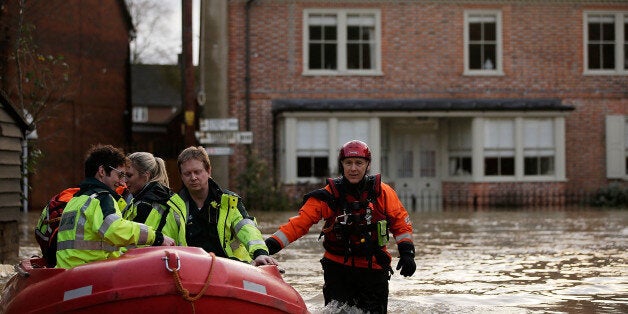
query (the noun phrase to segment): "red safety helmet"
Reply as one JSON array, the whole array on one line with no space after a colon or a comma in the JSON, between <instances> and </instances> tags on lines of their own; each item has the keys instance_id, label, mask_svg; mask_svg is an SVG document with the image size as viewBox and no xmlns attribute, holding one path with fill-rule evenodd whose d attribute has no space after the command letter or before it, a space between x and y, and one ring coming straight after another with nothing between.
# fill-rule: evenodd
<instances>
[{"instance_id":1,"label":"red safety helmet","mask_svg":"<svg viewBox=\"0 0 628 314\"><path fill-rule=\"evenodd\" d=\"M356 157L363 158L369 161L371 160L371 153L366 143L358 140L353 140L344 144L340 150L338 158L339 163L345 158Z\"/></svg>"},{"instance_id":2,"label":"red safety helmet","mask_svg":"<svg viewBox=\"0 0 628 314\"><path fill-rule=\"evenodd\" d=\"M346 143L341 147L338 158L338 170L341 175L343 172L342 160L346 158L354 157L363 158L371 162L371 153L366 143L358 140L353 140Z\"/></svg>"}]
</instances>

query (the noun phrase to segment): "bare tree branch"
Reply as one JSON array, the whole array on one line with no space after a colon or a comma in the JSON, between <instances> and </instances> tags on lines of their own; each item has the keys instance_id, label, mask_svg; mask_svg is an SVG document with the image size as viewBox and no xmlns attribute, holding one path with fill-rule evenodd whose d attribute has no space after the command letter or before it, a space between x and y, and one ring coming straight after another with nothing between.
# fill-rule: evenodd
<instances>
[{"instance_id":1,"label":"bare tree branch","mask_svg":"<svg viewBox=\"0 0 628 314\"><path fill-rule=\"evenodd\" d=\"M148 0L126 0L129 11L133 20L134 26L137 31L137 36L131 44L131 61L136 64L141 63L176 63L177 54L180 46L180 42L176 40L168 40L178 38L173 33L167 22L174 11L162 1Z\"/></svg>"}]
</instances>

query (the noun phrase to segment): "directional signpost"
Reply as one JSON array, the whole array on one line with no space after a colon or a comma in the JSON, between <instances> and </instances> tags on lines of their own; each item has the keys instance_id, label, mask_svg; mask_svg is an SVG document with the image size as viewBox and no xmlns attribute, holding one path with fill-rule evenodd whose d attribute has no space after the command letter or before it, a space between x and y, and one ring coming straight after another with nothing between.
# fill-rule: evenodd
<instances>
[{"instance_id":1,"label":"directional signpost","mask_svg":"<svg viewBox=\"0 0 628 314\"><path fill-rule=\"evenodd\" d=\"M248 131L238 131L239 127L238 119L234 118L229 118L225 119L203 119L199 120L199 131L195 132L195 135L200 144L206 144L217 145L240 144L252 144L253 138L252 132ZM210 147L205 147L209 155L231 155L234 151L232 147L225 146L223 147L219 146L217 147L214 146Z\"/></svg>"}]
</instances>

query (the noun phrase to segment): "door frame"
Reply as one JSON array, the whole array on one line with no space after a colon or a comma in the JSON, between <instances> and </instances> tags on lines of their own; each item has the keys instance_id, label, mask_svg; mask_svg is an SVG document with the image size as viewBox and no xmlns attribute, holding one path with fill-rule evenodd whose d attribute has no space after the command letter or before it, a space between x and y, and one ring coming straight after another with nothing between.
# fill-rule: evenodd
<instances>
[{"instance_id":1,"label":"door frame","mask_svg":"<svg viewBox=\"0 0 628 314\"><path fill-rule=\"evenodd\" d=\"M425 211L440 210L442 207L441 187L442 177L440 164L441 164L440 138L439 133L438 120L434 119L416 119L412 120L404 119L399 123L395 122L388 131L390 140L389 147L388 169L390 170L388 175L395 186L396 191L405 208L409 211ZM399 153L404 148L398 147L407 144L407 140L411 140L412 162L412 177L404 178L399 177L399 171L398 163L400 159ZM421 175L421 150L423 142L430 142L433 153L433 161L432 169L427 169L434 172L434 177L426 177ZM425 141L426 137L432 137L429 140Z\"/></svg>"}]
</instances>

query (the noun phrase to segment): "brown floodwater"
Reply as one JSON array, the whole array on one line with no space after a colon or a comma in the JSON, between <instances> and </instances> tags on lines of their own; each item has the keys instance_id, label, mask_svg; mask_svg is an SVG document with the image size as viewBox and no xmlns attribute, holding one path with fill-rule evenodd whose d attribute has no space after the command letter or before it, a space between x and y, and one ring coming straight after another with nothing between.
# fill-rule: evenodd
<instances>
[{"instance_id":1,"label":"brown floodwater","mask_svg":"<svg viewBox=\"0 0 628 314\"><path fill-rule=\"evenodd\" d=\"M411 213L414 229L417 270L413 277L405 278L396 273L390 279L389 313L628 313L628 210L605 210L577 208L569 210L536 210L462 211ZM319 261L324 251L318 237L321 224L311 227L310 233L275 255L285 272L284 279L301 294L312 313L360 313L354 309L332 305L325 307L322 295L323 276ZM39 213L27 213L21 225L21 254L23 258L39 253L31 232ZM254 212L263 234L267 236L294 214L287 212ZM393 268L397 262L396 247L391 243L388 248L394 253ZM8 278L3 276L0 280L0 287Z\"/></svg>"}]
</instances>

